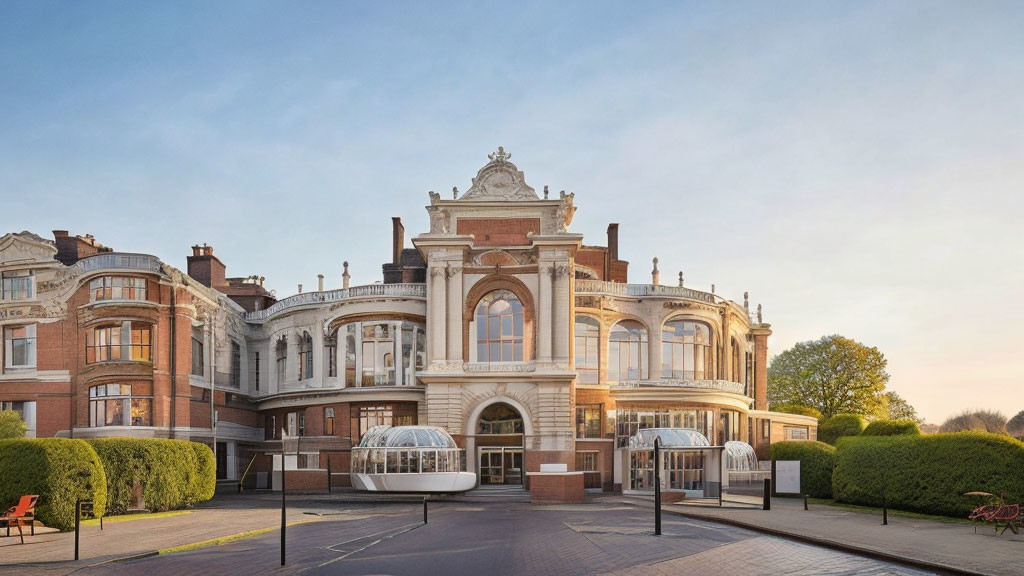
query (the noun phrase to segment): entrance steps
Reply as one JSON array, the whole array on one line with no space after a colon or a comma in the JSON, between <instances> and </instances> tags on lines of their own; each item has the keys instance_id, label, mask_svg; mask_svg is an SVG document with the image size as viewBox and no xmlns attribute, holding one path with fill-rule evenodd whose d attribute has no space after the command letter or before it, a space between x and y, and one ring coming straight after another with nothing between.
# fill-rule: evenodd
<instances>
[{"instance_id":1,"label":"entrance steps","mask_svg":"<svg viewBox=\"0 0 1024 576\"><path fill-rule=\"evenodd\" d=\"M525 503L530 503L530 493L521 485L481 485L474 489L457 496L451 498L452 500L461 501L492 502Z\"/></svg>"}]
</instances>

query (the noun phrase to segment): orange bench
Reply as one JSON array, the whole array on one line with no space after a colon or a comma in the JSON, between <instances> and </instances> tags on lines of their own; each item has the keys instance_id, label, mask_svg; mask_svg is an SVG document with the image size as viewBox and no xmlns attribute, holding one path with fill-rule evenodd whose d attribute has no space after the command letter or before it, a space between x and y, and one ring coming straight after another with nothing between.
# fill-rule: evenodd
<instances>
[{"instance_id":1,"label":"orange bench","mask_svg":"<svg viewBox=\"0 0 1024 576\"><path fill-rule=\"evenodd\" d=\"M17 526L22 545L24 542L22 527L26 524L30 525L31 531L31 535L34 535L34 527L35 523L34 514L34 509L39 497L38 495L24 495L20 499L18 504L8 509L4 515L0 517L0 523L6 527L8 538L10 535L10 531L12 524Z\"/></svg>"}]
</instances>

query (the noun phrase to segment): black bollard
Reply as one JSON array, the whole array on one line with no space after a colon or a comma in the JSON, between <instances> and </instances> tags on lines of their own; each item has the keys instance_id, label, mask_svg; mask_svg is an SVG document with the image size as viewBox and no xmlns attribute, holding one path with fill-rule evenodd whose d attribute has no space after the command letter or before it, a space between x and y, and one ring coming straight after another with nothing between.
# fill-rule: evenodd
<instances>
[{"instance_id":1,"label":"black bollard","mask_svg":"<svg viewBox=\"0 0 1024 576\"><path fill-rule=\"evenodd\" d=\"M883 507L882 511L883 519L882 525L886 525L888 524L887 517L887 502L885 498L883 498Z\"/></svg>"},{"instance_id":2,"label":"black bollard","mask_svg":"<svg viewBox=\"0 0 1024 576\"><path fill-rule=\"evenodd\" d=\"M803 500L803 504L805 512L806 511L808 510L808 496L809 495L805 494Z\"/></svg>"},{"instance_id":3,"label":"black bollard","mask_svg":"<svg viewBox=\"0 0 1024 576\"><path fill-rule=\"evenodd\" d=\"M771 478L764 478L763 499L763 510L771 510Z\"/></svg>"},{"instance_id":4,"label":"black bollard","mask_svg":"<svg viewBox=\"0 0 1024 576\"><path fill-rule=\"evenodd\" d=\"M281 556L280 560L281 566L285 566L286 558L286 493L285 488L286 476L285 455L283 450L282 453L282 472L281 487L282 491L281 508L281 540L280 544Z\"/></svg>"},{"instance_id":5,"label":"black bollard","mask_svg":"<svg viewBox=\"0 0 1024 576\"><path fill-rule=\"evenodd\" d=\"M654 443L654 460L655 504L655 535L662 536L661 505L660 470L660 437L656 437Z\"/></svg>"},{"instance_id":6,"label":"black bollard","mask_svg":"<svg viewBox=\"0 0 1024 576\"><path fill-rule=\"evenodd\" d=\"M81 498L76 499L75 512L75 541L74 560L79 561L79 537L80 527L81 505Z\"/></svg>"},{"instance_id":7,"label":"black bollard","mask_svg":"<svg viewBox=\"0 0 1024 576\"><path fill-rule=\"evenodd\" d=\"M426 524L428 523L428 497L424 497L423 502L423 523Z\"/></svg>"},{"instance_id":8,"label":"black bollard","mask_svg":"<svg viewBox=\"0 0 1024 576\"><path fill-rule=\"evenodd\" d=\"M327 463L327 485L329 493L333 492L332 491L332 481L331 472L330 459L328 456Z\"/></svg>"}]
</instances>

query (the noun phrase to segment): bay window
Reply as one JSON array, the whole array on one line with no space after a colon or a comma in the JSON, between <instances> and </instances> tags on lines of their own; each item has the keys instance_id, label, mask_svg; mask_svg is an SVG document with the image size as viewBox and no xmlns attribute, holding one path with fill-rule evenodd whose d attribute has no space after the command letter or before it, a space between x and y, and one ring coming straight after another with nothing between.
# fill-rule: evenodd
<instances>
[{"instance_id":1,"label":"bay window","mask_svg":"<svg viewBox=\"0 0 1024 576\"><path fill-rule=\"evenodd\" d=\"M146 280L142 278L115 276L104 276L95 278L90 281L90 301L116 300L146 300L147 296Z\"/></svg>"},{"instance_id":2,"label":"bay window","mask_svg":"<svg viewBox=\"0 0 1024 576\"><path fill-rule=\"evenodd\" d=\"M151 325L139 322L125 321L119 324L94 328L86 333L86 364L101 362L119 361L152 362L152 340Z\"/></svg>"}]
</instances>

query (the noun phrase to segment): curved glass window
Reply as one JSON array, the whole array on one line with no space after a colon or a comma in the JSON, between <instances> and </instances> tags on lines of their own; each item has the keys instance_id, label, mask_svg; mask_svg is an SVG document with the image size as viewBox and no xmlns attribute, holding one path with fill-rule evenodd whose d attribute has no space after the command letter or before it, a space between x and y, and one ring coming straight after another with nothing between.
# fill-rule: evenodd
<instances>
[{"instance_id":1,"label":"curved glass window","mask_svg":"<svg viewBox=\"0 0 1024 576\"><path fill-rule=\"evenodd\" d=\"M711 339L711 330L707 325L699 322L677 320L666 323L662 333L662 378L696 380L713 379Z\"/></svg>"},{"instance_id":2,"label":"curved glass window","mask_svg":"<svg viewBox=\"0 0 1024 576\"><path fill-rule=\"evenodd\" d=\"M523 361L524 309L518 298L509 290L499 290L486 295L477 305L475 318L476 326L477 362L502 362Z\"/></svg>"},{"instance_id":3,"label":"curved glass window","mask_svg":"<svg viewBox=\"0 0 1024 576\"><path fill-rule=\"evenodd\" d=\"M736 441L741 440L740 430L741 426L741 415L739 412L730 410L720 410L719 441L719 445L723 445L729 441Z\"/></svg>"},{"instance_id":4,"label":"curved glass window","mask_svg":"<svg viewBox=\"0 0 1024 576\"><path fill-rule=\"evenodd\" d=\"M86 333L86 362L90 363L114 361L131 361L152 362L151 325L143 323L126 321L118 325L94 328Z\"/></svg>"},{"instance_id":5,"label":"curved glass window","mask_svg":"<svg viewBox=\"0 0 1024 576\"><path fill-rule=\"evenodd\" d=\"M389 474L455 472L460 472L460 450L450 435L441 428L424 426L377 426L366 431L359 443L352 451L352 472L364 474Z\"/></svg>"},{"instance_id":6,"label":"curved glass window","mask_svg":"<svg viewBox=\"0 0 1024 576\"><path fill-rule=\"evenodd\" d=\"M599 364L599 323L595 318L579 315L575 321L575 368L578 374L578 384L597 384L599 380L598 374Z\"/></svg>"},{"instance_id":7,"label":"curved glass window","mask_svg":"<svg viewBox=\"0 0 1024 576\"><path fill-rule=\"evenodd\" d=\"M132 386L127 384L106 384L89 388L89 415L91 427L118 426L152 426L152 397L141 398L132 396Z\"/></svg>"},{"instance_id":8,"label":"curved glass window","mask_svg":"<svg viewBox=\"0 0 1024 576\"><path fill-rule=\"evenodd\" d=\"M358 447L363 448L396 447L421 447L444 448L457 448L456 444L452 437L441 428L425 426L402 426L398 427L384 426L376 426L367 431L359 442Z\"/></svg>"},{"instance_id":9,"label":"curved glass window","mask_svg":"<svg viewBox=\"0 0 1024 576\"><path fill-rule=\"evenodd\" d=\"M609 334L608 376L609 381L622 381L646 379L648 377L647 358L648 335L647 330L641 323L631 320L624 320L614 325Z\"/></svg>"},{"instance_id":10,"label":"curved glass window","mask_svg":"<svg viewBox=\"0 0 1024 576\"><path fill-rule=\"evenodd\" d=\"M90 301L117 300L146 300L146 280L142 278L115 276L104 276L95 278L90 281Z\"/></svg>"},{"instance_id":11,"label":"curved glass window","mask_svg":"<svg viewBox=\"0 0 1024 576\"><path fill-rule=\"evenodd\" d=\"M710 446L708 439L697 430L684 428L650 428L639 430L637 434L630 439L630 447L648 447L653 448L655 438L661 438L660 445L666 447L697 447Z\"/></svg>"}]
</instances>

